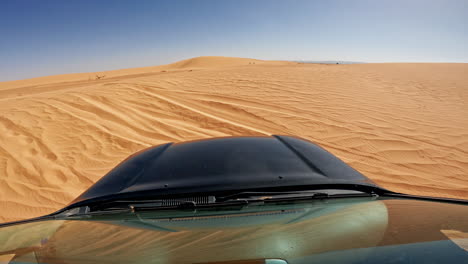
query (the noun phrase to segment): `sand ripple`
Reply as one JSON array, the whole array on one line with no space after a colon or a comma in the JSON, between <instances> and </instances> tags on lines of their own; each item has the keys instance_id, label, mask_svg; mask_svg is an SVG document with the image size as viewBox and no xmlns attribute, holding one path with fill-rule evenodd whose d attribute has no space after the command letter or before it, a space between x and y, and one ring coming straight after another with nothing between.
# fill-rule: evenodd
<instances>
[{"instance_id":1,"label":"sand ripple","mask_svg":"<svg viewBox=\"0 0 468 264\"><path fill-rule=\"evenodd\" d=\"M67 204L128 155L149 146L170 141L181 141L219 136L284 134L301 136L321 145L378 183L392 190L422 195L463 198L468 199L468 64L396 64L320 65L262 61L247 59L212 57L202 57L162 66L105 72L106 78L94 81L94 74L74 74L0 83L0 200L1 205L0 222L31 217L49 213Z\"/></svg>"}]
</instances>

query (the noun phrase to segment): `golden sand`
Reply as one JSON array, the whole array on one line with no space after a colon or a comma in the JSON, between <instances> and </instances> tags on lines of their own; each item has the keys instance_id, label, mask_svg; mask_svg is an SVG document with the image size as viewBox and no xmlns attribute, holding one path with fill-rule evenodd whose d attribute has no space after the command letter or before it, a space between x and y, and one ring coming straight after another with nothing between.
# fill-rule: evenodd
<instances>
[{"instance_id":1,"label":"golden sand","mask_svg":"<svg viewBox=\"0 0 468 264\"><path fill-rule=\"evenodd\" d=\"M53 212L67 204L127 156L139 150L156 144L222 136L283 134L303 137L319 144L382 186L395 191L421 195L462 198L468 199L468 64L378 64L326 65L220 57L200 57L167 65L93 73L68 74L0 83L0 222L28 218Z\"/></svg>"}]
</instances>

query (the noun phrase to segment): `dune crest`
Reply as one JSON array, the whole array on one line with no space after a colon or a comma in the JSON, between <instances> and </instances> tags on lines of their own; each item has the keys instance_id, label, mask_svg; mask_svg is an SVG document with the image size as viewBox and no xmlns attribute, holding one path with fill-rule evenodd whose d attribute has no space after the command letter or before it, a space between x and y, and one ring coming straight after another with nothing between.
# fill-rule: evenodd
<instances>
[{"instance_id":1,"label":"dune crest","mask_svg":"<svg viewBox=\"0 0 468 264\"><path fill-rule=\"evenodd\" d=\"M146 147L170 141L174 142L221 136L279 134L300 136L319 144L379 184L392 190L422 195L462 198L468 199L468 89L468 64L381 64L327 65L222 57L199 57L167 65L92 73L71 74L0 83L0 199L1 203L0 222L28 218L52 212L67 204L127 156ZM105 77L96 80L96 75Z\"/></svg>"},{"instance_id":2,"label":"dune crest","mask_svg":"<svg viewBox=\"0 0 468 264\"><path fill-rule=\"evenodd\" d=\"M88 81L113 78L121 76L136 75L140 74L164 72L171 70L191 69L212 68L226 67L239 66L252 64L293 64L295 63L284 61L266 61L254 59L232 57L210 56L201 56L180 61L170 64L165 65L144 67L125 69L113 70L97 72L83 73L65 74L32 78L28 79L2 82L0 82L0 90L5 89L9 89L28 86L35 86L47 84L69 82Z\"/></svg>"},{"instance_id":3,"label":"dune crest","mask_svg":"<svg viewBox=\"0 0 468 264\"><path fill-rule=\"evenodd\" d=\"M241 66L252 65L292 65L298 63L287 61L268 61L255 59L245 58L230 57L212 56L202 56L180 61L175 63L166 65L166 69L185 69L189 68L193 69L200 68L213 68Z\"/></svg>"}]
</instances>

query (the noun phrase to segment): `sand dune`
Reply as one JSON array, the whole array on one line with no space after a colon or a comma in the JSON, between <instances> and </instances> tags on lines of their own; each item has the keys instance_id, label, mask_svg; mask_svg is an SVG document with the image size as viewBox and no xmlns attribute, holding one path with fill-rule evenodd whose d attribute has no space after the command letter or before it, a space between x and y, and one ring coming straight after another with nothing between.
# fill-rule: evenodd
<instances>
[{"instance_id":1,"label":"sand dune","mask_svg":"<svg viewBox=\"0 0 468 264\"><path fill-rule=\"evenodd\" d=\"M170 141L181 141L219 136L276 134L297 135L318 143L378 183L392 190L415 194L468 199L468 64L384 64L328 65L262 61L251 59L216 57L200 57L167 65L96 73L71 74L0 83L0 202L1 206L0 221L22 219L49 213L67 204L128 155L149 146ZM96 81L96 76L106 76Z\"/></svg>"}]
</instances>

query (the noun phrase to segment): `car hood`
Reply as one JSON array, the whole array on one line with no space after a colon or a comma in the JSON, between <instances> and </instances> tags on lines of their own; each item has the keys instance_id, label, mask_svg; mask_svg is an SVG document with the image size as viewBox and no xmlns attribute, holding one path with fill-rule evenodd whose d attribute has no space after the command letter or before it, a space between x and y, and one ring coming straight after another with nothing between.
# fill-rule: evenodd
<instances>
[{"instance_id":1,"label":"car hood","mask_svg":"<svg viewBox=\"0 0 468 264\"><path fill-rule=\"evenodd\" d=\"M72 205L82 202L114 195L131 194L160 195L195 194L235 190L239 190L312 185L362 184L372 186L376 186L372 181L324 149L308 141L299 138L287 136L272 136L270 137L235 137L219 138L179 143L170 143L157 146L142 151L131 156L120 164L73 201Z\"/></svg>"}]
</instances>

